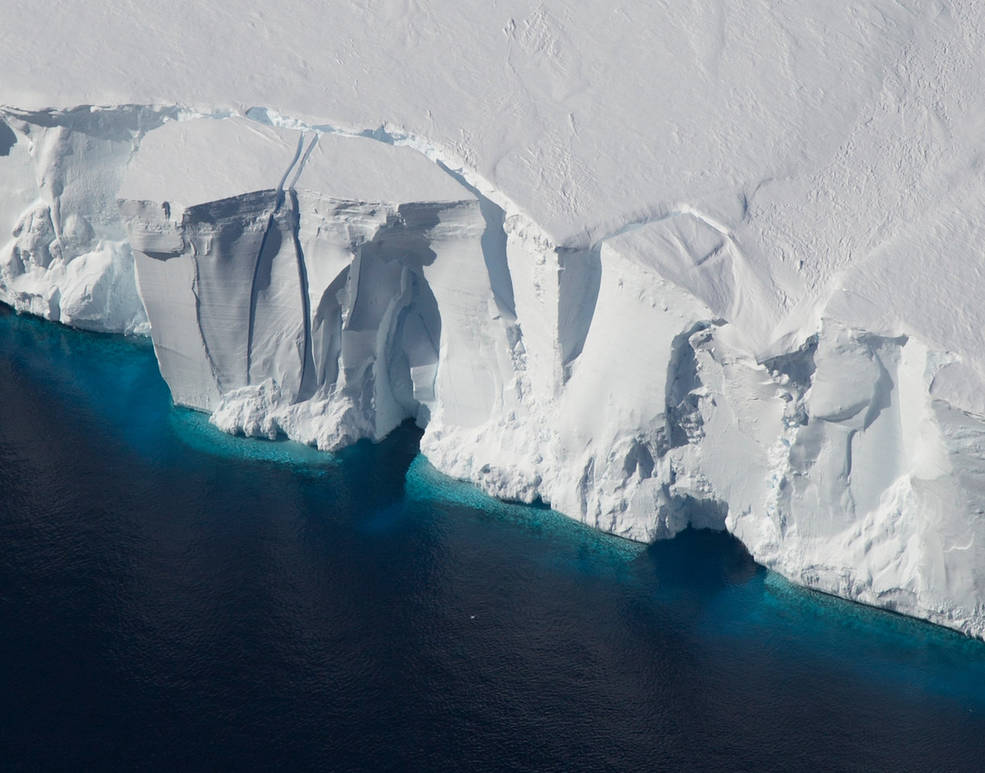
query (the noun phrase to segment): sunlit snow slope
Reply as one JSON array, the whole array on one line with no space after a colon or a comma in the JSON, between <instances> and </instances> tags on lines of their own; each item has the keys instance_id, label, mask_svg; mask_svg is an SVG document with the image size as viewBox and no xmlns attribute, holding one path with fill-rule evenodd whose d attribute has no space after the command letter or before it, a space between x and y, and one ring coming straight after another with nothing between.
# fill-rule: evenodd
<instances>
[{"instance_id":1,"label":"sunlit snow slope","mask_svg":"<svg viewBox=\"0 0 985 773\"><path fill-rule=\"evenodd\" d=\"M458 2L289 4L276 12L261 4L133 3L84 9L58 2L14 4L3 20L0 149L0 301L81 328L150 334L175 401L209 411L222 429L272 437L282 433L327 450L386 433L407 417L426 427L421 449L438 468L505 498L548 501L559 510L605 530L642 540L670 536L689 524L730 529L764 563L807 585L985 636L985 227L982 132L985 123L985 22L976 3L794 2L778 7L744 0L727 4Z\"/></svg>"}]
</instances>

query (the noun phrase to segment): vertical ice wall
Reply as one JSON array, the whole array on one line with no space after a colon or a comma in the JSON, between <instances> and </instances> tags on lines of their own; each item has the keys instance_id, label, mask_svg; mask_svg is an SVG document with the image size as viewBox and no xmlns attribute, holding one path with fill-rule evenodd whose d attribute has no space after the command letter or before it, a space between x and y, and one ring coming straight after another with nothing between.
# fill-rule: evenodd
<instances>
[{"instance_id":1,"label":"vertical ice wall","mask_svg":"<svg viewBox=\"0 0 985 773\"><path fill-rule=\"evenodd\" d=\"M0 275L0 300L19 310L80 327L126 333L147 331L146 315L135 291L129 243L116 206L116 194L128 163L145 133L161 125L176 110L131 106L108 109L82 108L60 111L24 112L5 109L0 116L0 229Z\"/></svg>"},{"instance_id":2,"label":"vertical ice wall","mask_svg":"<svg viewBox=\"0 0 985 773\"><path fill-rule=\"evenodd\" d=\"M214 422L227 429L272 436L282 432L329 450L365 437L381 438L407 417L425 423L435 410L457 425L468 426L486 420L502 387L497 358L509 352L506 321L495 322L496 296L481 244L485 226L477 198L417 153L368 140L263 127L242 119L204 120L170 124L150 137L120 191L121 207L136 254L140 291L153 322L152 331L161 366L177 401L214 412ZM195 169L220 169L217 178L194 174ZM171 163L175 146L182 147L183 163Z\"/></svg>"},{"instance_id":3,"label":"vertical ice wall","mask_svg":"<svg viewBox=\"0 0 985 773\"><path fill-rule=\"evenodd\" d=\"M176 110L123 108L5 115L9 135L0 131L0 220L12 236L0 253L0 297L18 308L72 324L119 331L150 329L161 369L177 402L212 412L214 423L229 431L271 437L281 433L327 450L385 434L407 417L425 426L421 449L438 468L505 498L548 501L557 509L604 530L641 540L671 536L689 524L732 530L759 560L805 585L931 619L981 636L985 629L985 408L981 359L973 347L950 352L945 344L981 327L968 309L955 319L923 308L915 283L892 278L906 249L944 256L933 268L909 259L904 274L933 285L920 271L944 271L934 287L974 284L968 261L937 244L956 228L930 229L838 276L807 300L788 300L762 266L751 265L729 225L686 204L657 213L591 245L565 248L517 211L504 211L418 152L367 138L272 126L241 118L192 118Z\"/></svg>"}]
</instances>

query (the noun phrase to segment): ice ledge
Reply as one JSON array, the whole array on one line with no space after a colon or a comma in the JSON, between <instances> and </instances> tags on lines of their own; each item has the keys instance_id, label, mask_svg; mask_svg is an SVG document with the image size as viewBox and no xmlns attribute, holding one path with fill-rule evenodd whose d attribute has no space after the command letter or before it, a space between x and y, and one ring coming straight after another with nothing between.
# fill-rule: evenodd
<instances>
[{"instance_id":1,"label":"ice ledge","mask_svg":"<svg viewBox=\"0 0 985 773\"><path fill-rule=\"evenodd\" d=\"M560 244L453 153L391 127L361 132L302 122L256 107L243 116L195 113L176 107L124 107L0 113L14 139L1 155L0 224L11 236L0 252L0 299L25 311L90 329L151 333L161 368L177 401L213 412L213 421L224 430L269 437L282 433L325 450L383 434L409 416L425 426L422 449L436 467L504 498L548 501L557 509L607 531L643 541L672 535L689 524L732 530L759 560L803 585L924 618L979 636L985 635L985 427L976 398L983 385L975 354L923 322L917 304L910 314L882 315L863 265L811 302L782 299L771 276L749 260L727 220L686 203L670 202L591 242Z\"/></svg>"}]
</instances>

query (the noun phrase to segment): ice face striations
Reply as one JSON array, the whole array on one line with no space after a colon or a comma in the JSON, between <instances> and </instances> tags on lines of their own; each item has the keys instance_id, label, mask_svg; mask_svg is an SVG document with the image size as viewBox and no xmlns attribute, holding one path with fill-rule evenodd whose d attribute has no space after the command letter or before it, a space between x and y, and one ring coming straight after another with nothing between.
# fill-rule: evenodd
<instances>
[{"instance_id":1,"label":"ice face striations","mask_svg":"<svg viewBox=\"0 0 985 773\"><path fill-rule=\"evenodd\" d=\"M249 117L195 116L177 109L122 108L6 115L14 140L1 160L3 225L12 236L0 255L0 297L19 308L73 324L118 331L150 330L162 372L177 402L212 412L214 424L228 431L271 437L281 434L328 450L364 437L380 438L408 417L425 427L421 448L435 466L501 497L545 502L591 525L638 540L669 537L689 524L733 531L759 560L803 584L985 636L985 408L979 351L950 351L937 318L908 294L908 281L885 281L898 267L889 248L833 273L825 285L792 303L781 288L790 285L748 255L726 208L710 212L686 205L666 208L588 244L559 244L508 201L440 165L441 152L414 138L347 136L252 110ZM913 254L941 253L942 231L932 229L906 244Z\"/></svg>"},{"instance_id":2,"label":"ice face striations","mask_svg":"<svg viewBox=\"0 0 985 773\"><path fill-rule=\"evenodd\" d=\"M151 332L161 367L177 402L214 412L213 421L224 429L275 438L281 432L324 449L335 449L365 437L380 439L409 416L424 424L433 413L467 425L486 420L503 385L496 359L509 353L507 322L496 312L494 286L480 246L485 227L477 199L421 154L368 139L276 129L241 119L200 120L169 124L147 138L120 191L120 207L136 257L139 290L152 322ZM204 165L218 173L204 180L193 172Z\"/></svg>"}]
</instances>

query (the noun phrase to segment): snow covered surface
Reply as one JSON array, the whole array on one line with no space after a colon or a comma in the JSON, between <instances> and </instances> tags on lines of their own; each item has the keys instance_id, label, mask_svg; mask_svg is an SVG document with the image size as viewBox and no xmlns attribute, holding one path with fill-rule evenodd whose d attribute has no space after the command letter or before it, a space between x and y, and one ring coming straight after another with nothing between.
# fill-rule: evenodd
<instances>
[{"instance_id":1,"label":"snow covered surface","mask_svg":"<svg viewBox=\"0 0 985 773\"><path fill-rule=\"evenodd\" d=\"M422 449L438 468L507 498L542 498L571 516L636 540L671 536L690 522L735 532L757 559L804 584L985 636L985 227L981 139L985 118L985 22L976 2L734 3L391 2L314 4L196 3L73 4L43 0L4 8L0 99L0 299L30 313L93 329L150 333L175 400L207 410L223 429L268 436L281 432L326 449L385 433L408 416L426 426Z\"/></svg>"}]
</instances>

